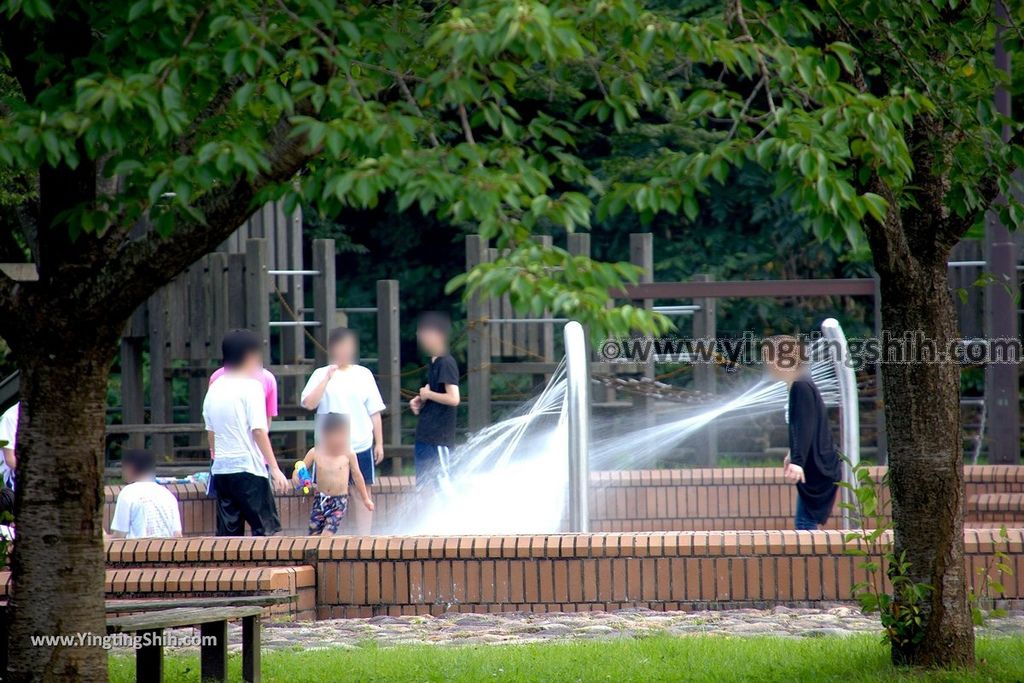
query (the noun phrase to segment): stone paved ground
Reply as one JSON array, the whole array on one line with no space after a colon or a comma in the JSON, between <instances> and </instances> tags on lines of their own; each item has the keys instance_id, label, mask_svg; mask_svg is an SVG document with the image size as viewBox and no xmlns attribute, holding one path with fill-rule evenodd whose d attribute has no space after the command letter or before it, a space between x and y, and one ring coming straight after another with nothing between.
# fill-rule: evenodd
<instances>
[{"instance_id":1,"label":"stone paved ground","mask_svg":"<svg viewBox=\"0 0 1024 683\"><path fill-rule=\"evenodd\" d=\"M482 644L511 644L605 638L631 637L664 633L681 636L702 635L808 637L846 636L859 633L880 633L877 615L865 616L852 607L835 607L827 609L796 609L778 607L767 610L747 609L697 612L660 612L643 609L630 609L613 612L480 614L451 613L440 617L422 616L392 617L382 616L365 619L345 619L295 623L266 623L263 635L263 649L302 649L355 647L373 642L381 646L433 644L442 645ZM978 633L992 635L1024 634L1024 613L1016 613L1008 617L988 620ZM240 650L241 628L232 623L229 635L230 649ZM190 631L182 630L175 632L185 636Z\"/></svg>"}]
</instances>

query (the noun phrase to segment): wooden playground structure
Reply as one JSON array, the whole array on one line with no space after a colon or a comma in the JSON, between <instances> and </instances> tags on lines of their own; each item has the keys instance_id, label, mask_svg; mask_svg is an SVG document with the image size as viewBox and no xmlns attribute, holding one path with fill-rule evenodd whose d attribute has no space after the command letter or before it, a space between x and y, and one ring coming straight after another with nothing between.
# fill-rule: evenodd
<instances>
[{"instance_id":1,"label":"wooden playground structure","mask_svg":"<svg viewBox=\"0 0 1024 683\"><path fill-rule=\"evenodd\" d=\"M150 298L133 316L121 340L121 423L108 426L108 435L127 436L127 447L151 447L177 472L193 471L207 461L202 406L210 374L220 365L220 342L227 330L244 327L261 334L265 342L266 364L279 380L280 417L273 422L274 435L284 435L287 449L300 453L308 444L313 424L307 411L299 407L299 393L315 367L325 364L329 329L348 324L349 317L374 316L377 358L361 360L375 370L387 408L384 429L386 443L396 445L400 442L400 423L394 416L400 403L398 332L399 288L395 279L377 282L375 307L338 307L334 240L313 239L310 264L304 262L301 212L286 215L279 203L270 203L254 215L217 250L199 261ZM176 415L175 391L187 386L187 416ZM143 373L149 372L148 402ZM148 367L144 363L144 353L148 350Z\"/></svg>"},{"instance_id":2,"label":"wooden playground structure","mask_svg":"<svg viewBox=\"0 0 1024 683\"><path fill-rule=\"evenodd\" d=\"M266 342L266 363L279 380L280 414L271 429L285 456L298 456L311 442L312 418L299 404L299 394L313 368L325 363L328 331L343 324L362 332L374 357L361 359L376 375L387 409L384 416L385 449L392 473L401 473L402 458L410 456L411 444L403 431L398 280L377 281L375 306L339 306L334 240L315 239L303 247L301 211L287 216L280 205L272 202L256 213L215 252L204 257L140 307L125 331L121 345L121 410L108 427L108 436L128 447L150 447L162 456L166 474L185 474L203 468L206 458L201 409L209 375L220 364L220 340L228 329L243 327L259 332ZM467 300L465 379L468 431L475 431L491 423L501 407L517 403L493 394L495 376L529 376L534 386L544 383L561 361L560 328L566 319L517 313L508 296ZM628 260L642 270L641 282L615 294L616 298L672 316L681 335L697 339L716 338L717 302L723 298L859 297L869 301L875 332L879 333L878 284L874 278L736 281L722 282L700 273L687 282L654 282L654 237L651 233L630 234ZM594 390L594 412L611 420L619 409L654 408L657 398L608 379L625 378L634 384L661 380L655 362L608 363L595 356L592 368L595 378L606 380ZM885 463L884 421L876 367L860 373L862 441L878 463ZM712 427L694 443L690 464L715 467L719 456L718 439ZM689 388L697 394L716 394L720 369L710 363L694 364ZM478 235L465 237L466 269L497 259L500 253ZM985 401L974 399L965 402L965 411L982 406L980 423L964 443L969 453L981 451ZM568 234L565 247L573 255L590 255L590 234ZM979 307L975 291L967 302L958 302L962 320ZM951 285L963 278L951 263ZM975 335L980 324L975 318L965 324ZM551 236L536 238L551 245Z\"/></svg>"}]
</instances>

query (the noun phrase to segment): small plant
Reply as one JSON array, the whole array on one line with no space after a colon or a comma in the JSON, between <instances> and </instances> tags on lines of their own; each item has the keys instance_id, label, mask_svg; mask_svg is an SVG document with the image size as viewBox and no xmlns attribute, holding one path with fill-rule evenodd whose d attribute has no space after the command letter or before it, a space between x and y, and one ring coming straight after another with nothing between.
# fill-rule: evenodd
<instances>
[{"instance_id":1,"label":"small plant","mask_svg":"<svg viewBox=\"0 0 1024 683\"><path fill-rule=\"evenodd\" d=\"M1003 546L1002 550L999 546L983 567L979 567L976 572L976 582L969 588L968 599L974 624L980 626L990 617L998 618L1006 616L1006 610L994 606L986 612L984 606L995 601L996 596L1004 592L1004 587L1002 581L1002 576L1013 576L1013 570L1009 563L1010 558L1006 551L1009 547L1009 541L1006 526L1002 525L999 531L999 537Z\"/></svg>"},{"instance_id":2,"label":"small plant","mask_svg":"<svg viewBox=\"0 0 1024 683\"><path fill-rule=\"evenodd\" d=\"M868 578L853 585L853 594L864 613L879 613L884 632L882 643L900 647L920 643L925 635L921 608L932 588L927 584L915 582L909 575L910 562L906 558L906 553L895 554L887 535L891 528L891 521L881 502L880 489L886 481L874 482L865 463L853 465L844 457L847 466L852 469L856 485L840 481L839 486L851 492L851 502L839 504L841 508L849 510L856 527L844 534L845 554L863 558L857 566L866 572ZM885 592L882 576L883 564L892 589L892 594Z\"/></svg>"}]
</instances>

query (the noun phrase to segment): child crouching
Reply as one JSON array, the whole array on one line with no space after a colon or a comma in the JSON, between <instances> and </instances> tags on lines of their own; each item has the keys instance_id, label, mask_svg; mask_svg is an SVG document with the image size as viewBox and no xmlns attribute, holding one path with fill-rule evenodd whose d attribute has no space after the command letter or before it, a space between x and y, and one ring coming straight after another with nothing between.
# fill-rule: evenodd
<instances>
[{"instance_id":1,"label":"child crouching","mask_svg":"<svg viewBox=\"0 0 1024 683\"><path fill-rule=\"evenodd\" d=\"M368 511L373 511L374 507L358 464L356 453L350 448L348 421L345 415L330 413L323 416L319 426L319 439L317 445L308 451L303 461L307 469L315 473L316 487L308 531L312 535L332 536L336 534L348 508L348 493L350 478ZM297 469L292 478L296 485L300 485Z\"/></svg>"}]
</instances>

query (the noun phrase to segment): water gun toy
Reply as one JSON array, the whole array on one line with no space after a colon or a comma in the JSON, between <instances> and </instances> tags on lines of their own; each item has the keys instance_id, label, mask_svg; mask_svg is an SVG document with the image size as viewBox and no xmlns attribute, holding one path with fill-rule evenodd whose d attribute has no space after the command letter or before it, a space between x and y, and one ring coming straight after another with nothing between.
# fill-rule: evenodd
<instances>
[{"instance_id":1,"label":"water gun toy","mask_svg":"<svg viewBox=\"0 0 1024 683\"><path fill-rule=\"evenodd\" d=\"M312 477L304 462L300 460L295 463L294 471L295 475L299 482L297 488L301 488L303 494L307 495L311 492L313 484Z\"/></svg>"}]
</instances>

